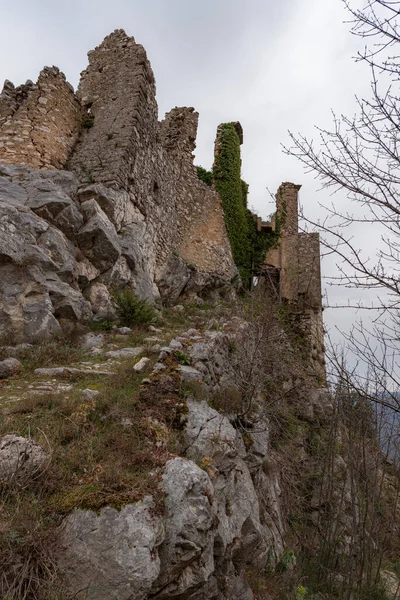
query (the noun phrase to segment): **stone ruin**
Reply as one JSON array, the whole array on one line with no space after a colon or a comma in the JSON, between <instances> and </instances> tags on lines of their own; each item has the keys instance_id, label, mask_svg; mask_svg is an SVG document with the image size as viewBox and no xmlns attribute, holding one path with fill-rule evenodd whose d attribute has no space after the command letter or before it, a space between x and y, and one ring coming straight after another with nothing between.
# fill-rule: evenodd
<instances>
[{"instance_id":1,"label":"stone ruin","mask_svg":"<svg viewBox=\"0 0 400 600\"><path fill-rule=\"evenodd\" d=\"M42 70L36 85L30 82L16 88L7 80L0 98L0 331L13 331L17 338L32 341L55 333L59 328L58 319L112 318L112 305L108 291L111 285L131 285L139 297L170 303L199 294L225 294L230 292L230 281L236 275L219 194L198 179L193 159L199 114L192 108L175 108L159 123L153 73L144 49L121 30L115 30L89 56L89 65L82 74L77 95L56 67Z\"/></svg>"},{"instance_id":2,"label":"stone ruin","mask_svg":"<svg viewBox=\"0 0 400 600\"><path fill-rule=\"evenodd\" d=\"M130 285L141 298L171 303L200 294L225 295L231 292L230 281L237 275L226 230L221 200L217 191L198 180L193 158L199 115L191 107L174 108L159 123L154 74L144 48L122 30L115 30L89 55L89 66L82 72L77 94L56 67L44 67L35 85L30 81L18 87L6 80L0 99L0 332L12 331L17 339L32 341L51 335L59 330L59 319L101 319L112 317L113 308L109 292L110 285ZM303 329L307 331L312 362L323 365L323 341L319 246L318 234L298 233L297 185L284 182L277 193L277 214L281 221L281 239L279 247L268 252L263 271L264 279L278 297L298 310ZM276 225L258 220L259 228L271 232ZM238 133L242 142L243 130L237 122Z\"/></svg>"},{"instance_id":3,"label":"stone ruin","mask_svg":"<svg viewBox=\"0 0 400 600\"><path fill-rule=\"evenodd\" d=\"M280 240L278 245L268 251L261 271L262 283L277 301L287 306L288 310L288 316L292 321L293 327L297 329L304 342L304 350L307 354L314 372L325 381L325 361L324 332L322 314L322 301L319 233L311 233L299 232L299 218L298 195L301 186L288 182L281 184L276 195L276 213L270 222L264 222L259 218L257 223L258 229L273 232L279 225Z\"/></svg>"}]
</instances>

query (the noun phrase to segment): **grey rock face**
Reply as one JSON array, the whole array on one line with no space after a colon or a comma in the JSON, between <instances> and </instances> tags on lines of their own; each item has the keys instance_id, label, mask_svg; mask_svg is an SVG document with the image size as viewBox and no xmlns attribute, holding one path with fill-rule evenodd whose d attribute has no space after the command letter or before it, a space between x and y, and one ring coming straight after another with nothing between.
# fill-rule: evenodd
<instances>
[{"instance_id":1,"label":"grey rock face","mask_svg":"<svg viewBox=\"0 0 400 600\"><path fill-rule=\"evenodd\" d=\"M150 359L146 357L142 357L139 361L139 362L134 365L133 369L136 373L140 373L144 371L150 365L151 361Z\"/></svg>"},{"instance_id":2,"label":"grey rock face","mask_svg":"<svg viewBox=\"0 0 400 600\"><path fill-rule=\"evenodd\" d=\"M143 501L125 506L119 511L109 507L102 509L99 515L93 512L77 510L65 519L60 536L60 541L63 546L59 561L59 565L68 581L71 592L76 593L84 589L86 600L109 600L113 598L120 600L145 600L160 571L160 560L157 550L165 535L162 519L151 514L152 500L148 496Z\"/></svg>"},{"instance_id":3,"label":"grey rock face","mask_svg":"<svg viewBox=\"0 0 400 600\"><path fill-rule=\"evenodd\" d=\"M164 473L162 486L167 495L166 505L168 513L165 525L165 540L160 548L161 570L160 576L153 586L154 590L159 590L157 598L190 597L190 591L206 583L214 571L213 550L213 534L212 530L213 516L212 500L214 495L214 490L208 475L193 462L180 458L168 462Z\"/></svg>"},{"instance_id":4,"label":"grey rock face","mask_svg":"<svg viewBox=\"0 0 400 600\"><path fill-rule=\"evenodd\" d=\"M80 338L80 345L83 349L88 350L95 348L102 348L105 342L105 338L103 334L98 334L90 332Z\"/></svg>"},{"instance_id":5,"label":"grey rock face","mask_svg":"<svg viewBox=\"0 0 400 600\"><path fill-rule=\"evenodd\" d=\"M77 240L81 249L94 266L103 272L112 267L118 259L120 255L120 246L115 228L105 214L94 200L89 200L81 205L81 209L84 213L87 222L77 234Z\"/></svg>"},{"instance_id":6,"label":"grey rock face","mask_svg":"<svg viewBox=\"0 0 400 600\"><path fill-rule=\"evenodd\" d=\"M143 352L144 349L140 347L137 347L133 348L124 348L117 350L113 351L109 351L106 353L106 357L109 358L134 358Z\"/></svg>"},{"instance_id":7,"label":"grey rock face","mask_svg":"<svg viewBox=\"0 0 400 600\"><path fill-rule=\"evenodd\" d=\"M0 379L4 379L13 375L20 371L22 368L22 364L15 358L8 358L0 362Z\"/></svg>"},{"instance_id":8,"label":"grey rock face","mask_svg":"<svg viewBox=\"0 0 400 600\"><path fill-rule=\"evenodd\" d=\"M6 346L0 347L0 349L3 353L8 355L10 357L16 358L27 352L33 348L32 344L25 343L23 344L19 344L15 346Z\"/></svg>"},{"instance_id":9,"label":"grey rock face","mask_svg":"<svg viewBox=\"0 0 400 600\"><path fill-rule=\"evenodd\" d=\"M12 481L22 482L32 478L38 475L41 471L47 459L47 455L41 447L30 440L16 435L7 435L0 439L0 482L5 483L9 483Z\"/></svg>"},{"instance_id":10,"label":"grey rock face","mask_svg":"<svg viewBox=\"0 0 400 600\"><path fill-rule=\"evenodd\" d=\"M115 306L106 285L102 283L94 283L90 288L90 300L95 320L106 320L113 321L116 317L116 313Z\"/></svg>"},{"instance_id":11,"label":"grey rock face","mask_svg":"<svg viewBox=\"0 0 400 600\"><path fill-rule=\"evenodd\" d=\"M162 298L167 298L172 302L176 301L183 291L189 280L192 273L185 263L179 256L171 255L168 261L158 277L157 284Z\"/></svg>"}]
</instances>

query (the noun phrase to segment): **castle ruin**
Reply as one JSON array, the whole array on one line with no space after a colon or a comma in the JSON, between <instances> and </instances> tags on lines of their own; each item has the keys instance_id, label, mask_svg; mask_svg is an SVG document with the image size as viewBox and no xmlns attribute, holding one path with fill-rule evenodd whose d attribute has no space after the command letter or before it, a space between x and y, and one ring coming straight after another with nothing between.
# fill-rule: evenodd
<instances>
[{"instance_id":1,"label":"castle ruin","mask_svg":"<svg viewBox=\"0 0 400 600\"><path fill-rule=\"evenodd\" d=\"M269 223L258 220L258 227L267 231L275 231L279 226L279 242L277 246L270 249L266 255L262 271L264 278L264 283L271 291L276 298L287 307L294 326L298 328L304 341L304 347L315 373L325 379L325 366L324 331L323 327L319 233L311 233L299 232L299 217L298 194L301 186L289 182L281 183L276 195L276 213Z\"/></svg>"},{"instance_id":2,"label":"castle ruin","mask_svg":"<svg viewBox=\"0 0 400 600\"><path fill-rule=\"evenodd\" d=\"M0 327L20 330L21 336L33 338L47 327L42 324L63 317L104 316L104 298L110 285L130 285L140 297L169 302L208 292L224 294L237 274L226 229L221 199L215 188L199 181L193 159L199 114L191 107L174 108L159 123L154 74L144 48L122 30L115 30L89 55L89 64L82 74L77 94L56 67L44 67L36 84L29 82L16 88L7 80L0 96L0 200L5 213L0 230L1 257L0 274L8 284L7 290L0 288ZM265 280L278 282L274 288L280 300L295 308L308 339L313 364L323 366L323 344L319 244L318 234L298 233L298 186L285 182L277 192L277 217L270 223L258 222L259 230L272 231L280 224L280 244L268 252L263 269ZM38 314L43 314L43 323L32 330L24 325L32 308L27 288L35 290ZM18 232L21 227L21 215L30 211L38 221L30 224L23 240ZM235 126L241 142L244 136L238 122ZM29 258L33 245L37 248L34 260ZM9 270L9 262L19 269Z\"/></svg>"}]
</instances>

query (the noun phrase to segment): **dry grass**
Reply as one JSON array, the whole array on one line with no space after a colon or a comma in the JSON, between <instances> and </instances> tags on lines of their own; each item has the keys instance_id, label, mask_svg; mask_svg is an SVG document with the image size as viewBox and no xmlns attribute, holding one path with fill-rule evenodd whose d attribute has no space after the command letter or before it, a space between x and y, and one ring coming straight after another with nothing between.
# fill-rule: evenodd
<instances>
[{"instance_id":1,"label":"dry grass","mask_svg":"<svg viewBox=\"0 0 400 600\"><path fill-rule=\"evenodd\" d=\"M0 493L0 597L5 600L67 600L56 580L56 568L52 561L54 532L64 515L76 508L99 510L107 504L116 508L141 499L149 493L154 497L157 511L163 511L163 495L158 486L164 464L174 453L178 446L186 405L176 369L177 361L171 358L167 371L157 377L151 384L140 385L146 373L136 374L132 367L138 358L123 361L115 376L102 378L88 376L76 379L73 392L49 393L27 396L3 410L0 422L0 435L12 433L31 438L44 447L50 449L51 460L45 475L22 486L4 486ZM36 367L65 365L84 359L85 354L73 340L55 340L36 347L23 357L25 380ZM109 334L107 339L129 345L141 345L143 338L149 335L147 328L137 328L129 337L122 340ZM83 399L82 390L88 387L99 391L101 395L89 401ZM152 369L155 358L147 371ZM19 379L14 378L16 387Z\"/></svg>"}]
</instances>

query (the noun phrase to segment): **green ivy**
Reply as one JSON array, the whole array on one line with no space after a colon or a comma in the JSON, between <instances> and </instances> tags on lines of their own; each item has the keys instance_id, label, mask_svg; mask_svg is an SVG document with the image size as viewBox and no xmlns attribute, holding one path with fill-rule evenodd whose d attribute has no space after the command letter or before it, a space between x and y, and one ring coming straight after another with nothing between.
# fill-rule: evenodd
<instances>
[{"instance_id":1,"label":"green ivy","mask_svg":"<svg viewBox=\"0 0 400 600\"><path fill-rule=\"evenodd\" d=\"M233 123L226 123L221 125L218 152L214 162L213 173L215 186L221 197L224 213L225 222L231 246L234 261L238 268L243 284L247 287L251 274L251 265L249 260L250 248L248 234L248 222L242 185L241 174L240 140Z\"/></svg>"},{"instance_id":2,"label":"green ivy","mask_svg":"<svg viewBox=\"0 0 400 600\"><path fill-rule=\"evenodd\" d=\"M205 183L206 185L211 186L213 182L213 174L211 171L207 171L207 170L200 166L197 166L196 169L197 169L197 173L198 179L199 179Z\"/></svg>"},{"instance_id":3,"label":"green ivy","mask_svg":"<svg viewBox=\"0 0 400 600\"><path fill-rule=\"evenodd\" d=\"M224 211L225 221L235 263L239 270L242 282L245 287L249 287L252 275L258 272L268 250L278 245L280 234L280 225L277 219L275 232L269 233L257 230L257 218L248 208L248 184L241 179L240 140L233 122L221 125L218 150L213 169L213 175L215 186L221 197Z\"/></svg>"}]
</instances>

